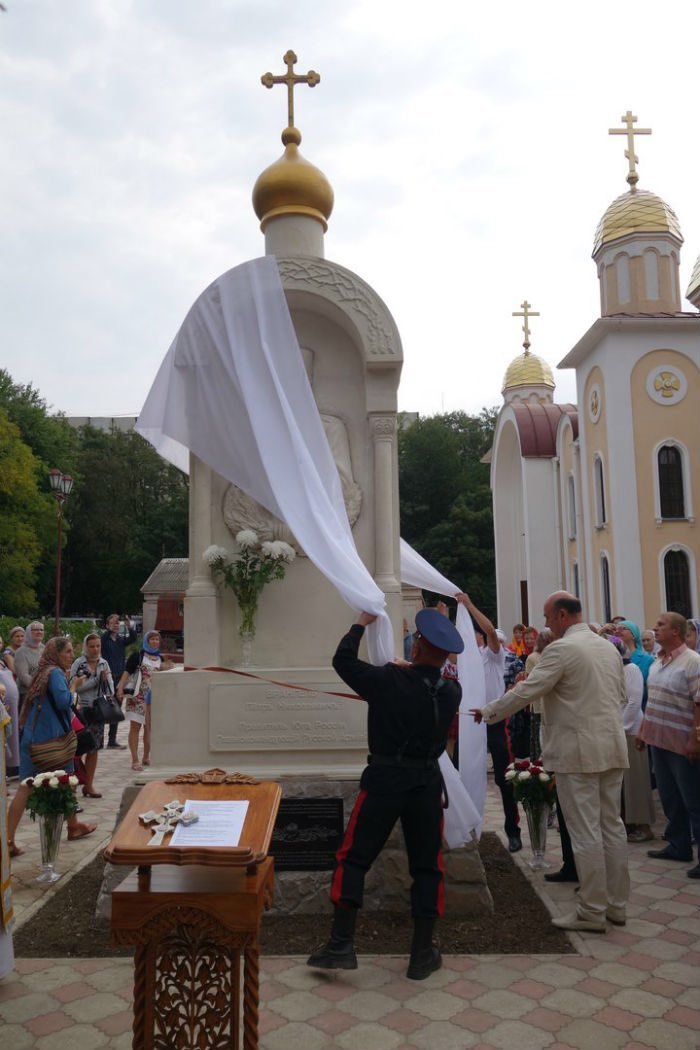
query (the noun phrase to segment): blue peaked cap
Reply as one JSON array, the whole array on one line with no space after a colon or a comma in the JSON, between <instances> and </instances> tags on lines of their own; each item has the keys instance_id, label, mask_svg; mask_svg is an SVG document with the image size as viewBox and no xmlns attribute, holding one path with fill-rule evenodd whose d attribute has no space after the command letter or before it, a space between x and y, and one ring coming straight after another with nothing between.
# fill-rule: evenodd
<instances>
[{"instance_id":1,"label":"blue peaked cap","mask_svg":"<svg viewBox=\"0 0 700 1050\"><path fill-rule=\"evenodd\" d=\"M433 646L448 653L461 653L464 649L464 641L459 633L448 617L432 608L427 608L419 611L415 616L416 629Z\"/></svg>"}]
</instances>

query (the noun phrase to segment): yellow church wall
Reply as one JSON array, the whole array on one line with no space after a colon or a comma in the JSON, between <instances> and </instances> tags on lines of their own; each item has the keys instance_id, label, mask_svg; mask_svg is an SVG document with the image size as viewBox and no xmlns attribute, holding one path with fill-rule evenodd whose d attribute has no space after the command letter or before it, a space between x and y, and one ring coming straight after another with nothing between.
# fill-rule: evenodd
<instances>
[{"instance_id":1,"label":"yellow church wall","mask_svg":"<svg viewBox=\"0 0 700 1050\"><path fill-rule=\"evenodd\" d=\"M700 370L689 356L674 350L659 349L644 355L634 366L630 377L639 514L639 537L643 578L644 603L647 620L652 623L665 604L665 595L662 591L662 575L659 564L660 553L673 544L678 544L694 553L698 544L698 529L692 520L658 520L655 494L656 448L669 439L679 442L688 451L690 492L685 491L686 513L697 513L697 502L700 497L700 454L698 450L698 409L700 393ZM647 384L650 372L661 367L679 370L687 379L687 392L681 400L674 404L657 403L648 395ZM695 562L695 594L700 590L696 559L689 557L691 573Z\"/></svg>"},{"instance_id":2,"label":"yellow church wall","mask_svg":"<svg viewBox=\"0 0 700 1050\"><path fill-rule=\"evenodd\" d=\"M604 553L608 557L610 588L611 612L615 615L616 603L614 561L615 556L611 504L608 433L605 383L601 369L595 366L586 379L583 402L579 406L579 427L585 429L585 446L587 450L587 461L585 465L588 491L588 506L584 509L588 520L588 533L591 537L590 542L593 594L588 595L588 615L603 618L604 610L602 595L601 559ZM594 464L598 453L603 465L604 493L607 522L601 527L597 526L596 503L596 492ZM591 404L596 388L598 392L598 415L595 421L591 418Z\"/></svg>"}]
</instances>

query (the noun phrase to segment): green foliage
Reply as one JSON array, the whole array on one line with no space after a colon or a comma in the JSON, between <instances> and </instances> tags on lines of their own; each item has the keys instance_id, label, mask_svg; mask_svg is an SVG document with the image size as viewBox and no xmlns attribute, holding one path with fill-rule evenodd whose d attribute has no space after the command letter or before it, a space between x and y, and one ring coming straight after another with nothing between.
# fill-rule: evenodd
<instances>
[{"instance_id":1,"label":"green foliage","mask_svg":"<svg viewBox=\"0 0 700 1050\"><path fill-rule=\"evenodd\" d=\"M141 587L162 557L185 557L188 552L188 479L184 474L166 462L135 432L104 432L85 426L79 432L77 471L79 478L70 501L71 528L66 555L64 611L100 613L116 610L132 610L142 605Z\"/></svg>"},{"instance_id":2,"label":"green foliage","mask_svg":"<svg viewBox=\"0 0 700 1050\"><path fill-rule=\"evenodd\" d=\"M399 434L399 471L401 530L402 537L442 573L468 592L478 607L495 619L496 607L493 519L488 465L480 461L492 444L497 411L484 408L477 417L457 412L419 419Z\"/></svg>"},{"instance_id":3,"label":"green foliage","mask_svg":"<svg viewBox=\"0 0 700 1050\"><path fill-rule=\"evenodd\" d=\"M35 588L38 570L47 536L50 534L54 519L54 510L51 498L39 489L40 463L22 439L17 425L10 421L6 412L0 409L0 593L3 608L11 613L18 614L36 607L37 597Z\"/></svg>"},{"instance_id":4,"label":"green foliage","mask_svg":"<svg viewBox=\"0 0 700 1050\"><path fill-rule=\"evenodd\" d=\"M295 558L294 548L282 541L267 541L261 543L253 530L241 530L235 537L240 550L234 557L224 548L212 545L203 553L213 577L230 588L236 596L242 616L240 630L241 636L255 632L255 618L260 595L268 582L285 577L287 564Z\"/></svg>"}]
</instances>

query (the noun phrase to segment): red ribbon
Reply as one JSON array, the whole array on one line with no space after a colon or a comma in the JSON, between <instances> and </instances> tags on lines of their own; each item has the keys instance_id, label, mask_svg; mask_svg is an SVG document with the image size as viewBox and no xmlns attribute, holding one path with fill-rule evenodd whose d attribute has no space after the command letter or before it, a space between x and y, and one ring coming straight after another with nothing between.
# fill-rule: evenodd
<instances>
[{"instance_id":1,"label":"red ribbon","mask_svg":"<svg viewBox=\"0 0 700 1050\"><path fill-rule=\"evenodd\" d=\"M212 666L200 667L185 665L183 671L206 671L222 673L229 673L250 678L285 688L294 689L310 693L319 693L323 695L359 700L364 699L356 694L326 691L288 682L281 682L248 672L225 667Z\"/></svg>"}]
</instances>

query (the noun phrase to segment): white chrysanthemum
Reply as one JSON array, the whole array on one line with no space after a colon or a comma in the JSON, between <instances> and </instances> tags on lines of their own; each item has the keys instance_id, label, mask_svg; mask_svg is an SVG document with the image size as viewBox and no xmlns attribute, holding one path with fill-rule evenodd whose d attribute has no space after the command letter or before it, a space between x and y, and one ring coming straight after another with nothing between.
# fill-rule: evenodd
<instances>
[{"instance_id":1,"label":"white chrysanthemum","mask_svg":"<svg viewBox=\"0 0 700 1050\"><path fill-rule=\"evenodd\" d=\"M51 788L55 788L59 787L59 781L58 777L54 776L51 776L48 782Z\"/></svg>"},{"instance_id":2,"label":"white chrysanthemum","mask_svg":"<svg viewBox=\"0 0 700 1050\"><path fill-rule=\"evenodd\" d=\"M31 786L35 783L35 779L32 777L27 777L20 782L24 786Z\"/></svg>"},{"instance_id":3,"label":"white chrysanthemum","mask_svg":"<svg viewBox=\"0 0 700 1050\"><path fill-rule=\"evenodd\" d=\"M237 544L244 549L256 546L258 543L258 537L255 531L249 529L245 529L237 532L235 539Z\"/></svg>"},{"instance_id":4,"label":"white chrysanthemum","mask_svg":"<svg viewBox=\"0 0 700 1050\"><path fill-rule=\"evenodd\" d=\"M508 781L512 780L516 777L516 773L514 769L511 769L506 771L505 776L505 780Z\"/></svg>"},{"instance_id":5,"label":"white chrysanthemum","mask_svg":"<svg viewBox=\"0 0 700 1050\"><path fill-rule=\"evenodd\" d=\"M279 556L288 563L292 562L296 556L296 552L292 546L283 541L278 541L277 545L279 552Z\"/></svg>"},{"instance_id":6,"label":"white chrysanthemum","mask_svg":"<svg viewBox=\"0 0 700 1050\"><path fill-rule=\"evenodd\" d=\"M514 763L510 763L506 768L507 768L507 771L514 770L515 766L514 767Z\"/></svg>"},{"instance_id":7,"label":"white chrysanthemum","mask_svg":"<svg viewBox=\"0 0 700 1050\"><path fill-rule=\"evenodd\" d=\"M531 779L531 773L528 770L522 771L518 774L520 781L523 781Z\"/></svg>"},{"instance_id":8,"label":"white chrysanthemum","mask_svg":"<svg viewBox=\"0 0 700 1050\"><path fill-rule=\"evenodd\" d=\"M77 777L78 776L70 775L69 778L69 784L71 787L75 787L78 785L79 781Z\"/></svg>"},{"instance_id":9,"label":"white chrysanthemum","mask_svg":"<svg viewBox=\"0 0 700 1050\"><path fill-rule=\"evenodd\" d=\"M269 558L273 559L277 558L276 545L275 541L266 541L261 544L261 552L264 558Z\"/></svg>"},{"instance_id":10,"label":"white chrysanthemum","mask_svg":"<svg viewBox=\"0 0 700 1050\"><path fill-rule=\"evenodd\" d=\"M548 782L552 778L550 778L549 774L543 772L539 774L539 780L544 783Z\"/></svg>"},{"instance_id":11,"label":"white chrysanthemum","mask_svg":"<svg viewBox=\"0 0 700 1050\"><path fill-rule=\"evenodd\" d=\"M61 770L55 770L51 775L56 777L65 776L67 772L63 769L59 769Z\"/></svg>"},{"instance_id":12,"label":"white chrysanthemum","mask_svg":"<svg viewBox=\"0 0 700 1050\"><path fill-rule=\"evenodd\" d=\"M229 558L229 552L223 547L216 545L210 545L203 553L203 557L209 566L213 566L220 561L227 561Z\"/></svg>"},{"instance_id":13,"label":"white chrysanthemum","mask_svg":"<svg viewBox=\"0 0 700 1050\"><path fill-rule=\"evenodd\" d=\"M33 778L33 782L35 786L41 785L46 779L50 778L53 774L50 773L40 772Z\"/></svg>"}]
</instances>

